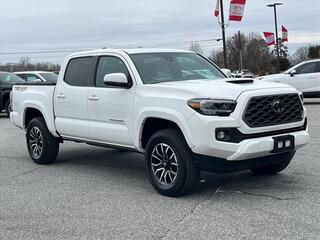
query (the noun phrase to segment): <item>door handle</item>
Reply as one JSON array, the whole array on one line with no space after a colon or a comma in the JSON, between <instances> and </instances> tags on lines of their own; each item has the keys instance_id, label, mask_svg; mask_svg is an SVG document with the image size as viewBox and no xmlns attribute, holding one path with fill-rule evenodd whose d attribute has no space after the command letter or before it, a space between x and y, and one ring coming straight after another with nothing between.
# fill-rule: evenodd
<instances>
[{"instance_id":1,"label":"door handle","mask_svg":"<svg viewBox=\"0 0 320 240\"><path fill-rule=\"evenodd\" d=\"M99 97L95 95L91 95L93 96L89 96L88 99L91 101L98 101L99 99Z\"/></svg>"},{"instance_id":2,"label":"door handle","mask_svg":"<svg viewBox=\"0 0 320 240\"><path fill-rule=\"evenodd\" d=\"M60 99L65 99L67 97L62 93L61 93L57 95L57 98Z\"/></svg>"}]
</instances>

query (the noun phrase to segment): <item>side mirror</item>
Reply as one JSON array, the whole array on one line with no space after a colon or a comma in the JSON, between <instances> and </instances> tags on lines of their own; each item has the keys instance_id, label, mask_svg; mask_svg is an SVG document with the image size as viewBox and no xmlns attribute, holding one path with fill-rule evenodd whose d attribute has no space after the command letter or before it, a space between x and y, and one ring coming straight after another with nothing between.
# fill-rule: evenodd
<instances>
[{"instance_id":1,"label":"side mirror","mask_svg":"<svg viewBox=\"0 0 320 240\"><path fill-rule=\"evenodd\" d=\"M229 79L231 76L231 70L229 69L221 69L221 70Z\"/></svg>"},{"instance_id":2,"label":"side mirror","mask_svg":"<svg viewBox=\"0 0 320 240\"><path fill-rule=\"evenodd\" d=\"M290 76L292 77L298 72L294 69L290 71Z\"/></svg>"},{"instance_id":3,"label":"side mirror","mask_svg":"<svg viewBox=\"0 0 320 240\"><path fill-rule=\"evenodd\" d=\"M115 86L127 88L131 88L132 84L132 83L129 82L125 74L121 73L110 73L112 74L107 74L105 75L103 80L104 84L112 86Z\"/></svg>"},{"instance_id":4,"label":"side mirror","mask_svg":"<svg viewBox=\"0 0 320 240\"><path fill-rule=\"evenodd\" d=\"M42 80L38 78L33 81L35 82L42 82Z\"/></svg>"}]
</instances>

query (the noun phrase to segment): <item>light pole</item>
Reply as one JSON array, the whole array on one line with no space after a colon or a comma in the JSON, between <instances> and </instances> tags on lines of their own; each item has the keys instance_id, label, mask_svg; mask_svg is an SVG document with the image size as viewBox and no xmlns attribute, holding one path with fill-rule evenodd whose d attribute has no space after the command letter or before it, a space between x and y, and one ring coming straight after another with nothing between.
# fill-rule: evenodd
<instances>
[{"instance_id":1,"label":"light pole","mask_svg":"<svg viewBox=\"0 0 320 240\"><path fill-rule=\"evenodd\" d=\"M271 4L268 4L267 7L273 7L274 9L275 28L276 42L275 41L277 56L277 65L276 63L277 72L280 72L280 55L279 42L278 35L277 18L277 14L276 7L284 4L282 3L275 3Z\"/></svg>"},{"instance_id":2,"label":"light pole","mask_svg":"<svg viewBox=\"0 0 320 240\"><path fill-rule=\"evenodd\" d=\"M221 18L222 37L223 43L223 48L224 64L224 68L227 68L227 58L226 45L225 28L226 26L224 20L224 15L223 0L220 0L220 4Z\"/></svg>"}]
</instances>

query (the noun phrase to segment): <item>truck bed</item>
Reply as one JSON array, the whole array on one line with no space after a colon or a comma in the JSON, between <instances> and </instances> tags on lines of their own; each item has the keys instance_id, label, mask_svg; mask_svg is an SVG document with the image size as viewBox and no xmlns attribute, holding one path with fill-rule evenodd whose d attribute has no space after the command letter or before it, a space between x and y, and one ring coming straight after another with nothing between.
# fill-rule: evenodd
<instances>
[{"instance_id":1,"label":"truck bed","mask_svg":"<svg viewBox=\"0 0 320 240\"><path fill-rule=\"evenodd\" d=\"M13 86L12 93L13 91L12 100L12 107L11 118L13 123L17 126L24 129L27 127L24 121L25 116L27 109L33 108L37 109L41 112L45 119L48 128L51 133L56 136L57 134L55 130L54 117L54 110L53 103L55 87L56 83L40 82L36 82L34 83L27 83L17 84Z\"/></svg>"}]
</instances>

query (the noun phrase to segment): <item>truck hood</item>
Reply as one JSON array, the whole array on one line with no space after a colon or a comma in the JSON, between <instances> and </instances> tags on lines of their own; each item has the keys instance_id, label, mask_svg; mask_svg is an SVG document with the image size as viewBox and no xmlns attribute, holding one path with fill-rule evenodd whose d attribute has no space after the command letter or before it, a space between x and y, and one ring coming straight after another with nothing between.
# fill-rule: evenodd
<instances>
[{"instance_id":1,"label":"truck hood","mask_svg":"<svg viewBox=\"0 0 320 240\"><path fill-rule=\"evenodd\" d=\"M257 81L250 79L239 78L237 79L232 79L210 80L212 81L204 80L191 80L187 81L167 82L155 84L147 85L143 86L153 89L155 94L161 94L165 93L167 95L173 96L186 95L187 98L193 97L210 98L225 99L236 100L240 94L246 91L251 91L256 90L276 88L292 88L285 84L271 82L261 81Z\"/></svg>"}]
</instances>

